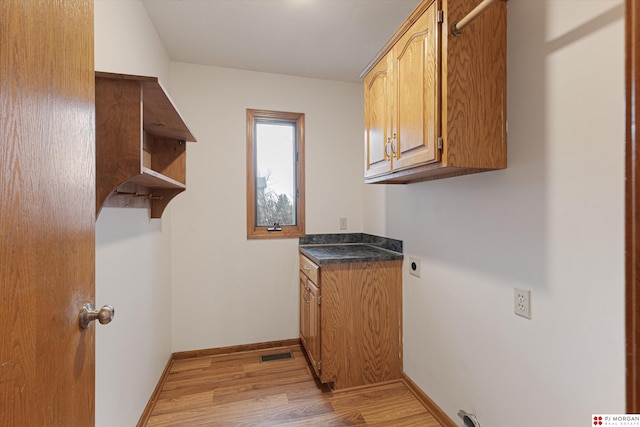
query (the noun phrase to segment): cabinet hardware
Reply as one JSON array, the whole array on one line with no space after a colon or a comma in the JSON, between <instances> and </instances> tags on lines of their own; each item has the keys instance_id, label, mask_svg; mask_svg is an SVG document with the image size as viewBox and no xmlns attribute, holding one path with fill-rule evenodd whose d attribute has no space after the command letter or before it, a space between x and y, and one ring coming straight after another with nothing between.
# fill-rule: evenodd
<instances>
[{"instance_id":1,"label":"cabinet hardware","mask_svg":"<svg viewBox=\"0 0 640 427\"><path fill-rule=\"evenodd\" d=\"M394 157L399 158L398 156L397 149L397 138L396 133L393 133L392 139L391 142L391 150L394 155Z\"/></svg>"},{"instance_id":2,"label":"cabinet hardware","mask_svg":"<svg viewBox=\"0 0 640 427\"><path fill-rule=\"evenodd\" d=\"M322 362L320 361L318 361L317 364L318 371L321 371L322 367Z\"/></svg>"},{"instance_id":3,"label":"cabinet hardware","mask_svg":"<svg viewBox=\"0 0 640 427\"><path fill-rule=\"evenodd\" d=\"M444 149L443 148L443 139L442 137L438 137L437 142L437 148L440 150Z\"/></svg>"},{"instance_id":4,"label":"cabinet hardware","mask_svg":"<svg viewBox=\"0 0 640 427\"><path fill-rule=\"evenodd\" d=\"M144 194L136 192L131 192L121 191L117 189L115 189L114 192L115 194L122 195L128 195L138 197L149 197L149 194Z\"/></svg>"},{"instance_id":5,"label":"cabinet hardware","mask_svg":"<svg viewBox=\"0 0 640 427\"><path fill-rule=\"evenodd\" d=\"M116 189L115 191L114 189L114 194L121 195L125 195L137 197L146 197L152 200L158 200L162 199L162 196L154 196L151 194L146 194L135 192L129 192L123 191Z\"/></svg>"},{"instance_id":6,"label":"cabinet hardware","mask_svg":"<svg viewBox=\"0 0 640 427\"><path fill-rule=\"evenodd\" d=\"M438 10L437 13L437 23L443 23L444 21L444 11L442 10Z\"/></svg>"},{"instance_id":7,"label":"cabinet hardware","mask_svg":"<svg viewBox=\"0 0 640 427\"><path fill-rule=\"evenodd\" d=\"M321 305L322 296L319 296L317 300L317 304L320 305Z\"/></svg>"}]
</instances>

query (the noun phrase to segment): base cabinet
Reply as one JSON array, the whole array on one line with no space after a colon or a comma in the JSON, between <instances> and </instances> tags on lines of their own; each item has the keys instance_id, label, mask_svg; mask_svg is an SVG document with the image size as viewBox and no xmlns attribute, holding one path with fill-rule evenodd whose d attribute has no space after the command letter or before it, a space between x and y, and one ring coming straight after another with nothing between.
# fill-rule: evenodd
<instances>
[{"instance_id":1,"label":"base cabinet","mask_svg":"<svg viewBox=\"0 0 640 427\"><path fill-rule=\"evenodd\" d=\"M319 380L328 384L335 390L361 386L402 378L402 298L401 261L390 261L329 264L317 266L301 255L301 266L300 283L301 341ZM316 275L315 282L309 278Z\"/></svg>"}]
</instances>

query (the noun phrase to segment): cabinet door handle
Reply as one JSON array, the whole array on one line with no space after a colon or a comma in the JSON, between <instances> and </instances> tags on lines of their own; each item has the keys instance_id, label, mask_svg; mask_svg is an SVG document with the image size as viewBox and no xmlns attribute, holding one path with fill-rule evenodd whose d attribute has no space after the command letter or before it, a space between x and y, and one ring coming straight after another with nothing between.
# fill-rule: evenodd
<instances>
[{"instance_id":1,"label":"cabinet door handle","mask_svg":"<svg viewBox=\"0 0 640 427\"><path fill-rule=\"evenodd\" d=\"M310 267L306 265L304 265L303 268L303 270L308 271L310 270Z\"/></svg>"},{"instance_id":2,"label":"cabinet door handle","mask_svg":"<svg viewBox=\"0 0 640 427\"><path fill-rule=\"evenodd\" d=\"M388 138L384 145L384 153L387 158L390 158L391 156L391 151L390 153L391 145L391 139L389 136Z\"/></svg>"},{"instance_id":3,"label":"cabinet door handle","mask_svg":"<svg viewBox=\"0 0 640 427\"><path fill-rule=\"evenodd\" d=\"M396 133L393 133L393 136L391 142L391 150L395 157L398 158L397 147L397 138Z\"/></svg>"}]
</instances>

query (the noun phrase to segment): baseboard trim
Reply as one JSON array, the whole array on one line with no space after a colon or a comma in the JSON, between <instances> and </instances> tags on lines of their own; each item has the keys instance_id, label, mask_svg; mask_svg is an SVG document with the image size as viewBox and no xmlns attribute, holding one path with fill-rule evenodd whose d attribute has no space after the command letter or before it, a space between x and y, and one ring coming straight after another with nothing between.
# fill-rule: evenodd
<instances>
[{"instance_id":1,"label":"baseboard trim","mask_svg":"<svg viewBox=\"0 0 640 427\"><path fill-rule=\"evenodd\" d=\"M423 405L443 427L458 427L458 425L420 388L414 381L403 372L402 379L406 386Z\"/></svg>"},{"instance_id":2,"label":"baseboard trim","mask_svg":"<svg viewBox=\"0 0 640 427\"><path fill-rule=\"evenodd\" d=\"M362 390L366 390L384 386L391 384L403 383L403 379L392 379L394 380L389 380L376 383L367 384L339 389L335 390L328 386L329 390L332 394L339 394L347 392L352 392Z\"/></svg>"},{"instance_id":3,"label":"baseboard trim","mask_svg":"<svg viewBox=\"0 0 640 427\"><path fill-rule=\"evenodd\" d=\"M161 376L140 418L137 424L137 427L145 427L151 414L159 397L159 395L165 383L173 365L175 359L173 353L169 358L169 359Z\"/></svg>"},{"instance_id":4,"label":"baseboard trim","mask_svg":"<svg viewBox=\"0 0 640 427\"><path fill-rule=\"evenodd\" d=\"M176 352L172 355L175 360L189 359L193 358L235 353L249 351L261 350L279 347L285 347L289 346L300 345L300 339L298 338L283 340L249 344L207 349Z\"/></svg>"}]
</instances>

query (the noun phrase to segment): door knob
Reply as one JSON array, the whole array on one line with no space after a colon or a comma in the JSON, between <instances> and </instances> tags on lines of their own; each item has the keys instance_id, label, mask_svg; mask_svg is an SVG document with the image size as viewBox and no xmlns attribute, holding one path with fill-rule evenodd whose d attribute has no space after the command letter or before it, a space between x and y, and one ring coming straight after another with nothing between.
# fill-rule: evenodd
<instances>
[{"instance_id":1,"label":"door knob","mask_svg":"<svg viewBox=\"0 0 640 427\"><path fill-rule=\"evenodd\" d=\"M115 309L109 305L105 305L98 310L95 309L91 303L87 303L82 307L80 311L79 322L81 329L87 329L91 324L91 322L97 319L102 324L106 324L110 323L113 318L115 314Z\"/></svg>"}]
</instances>

